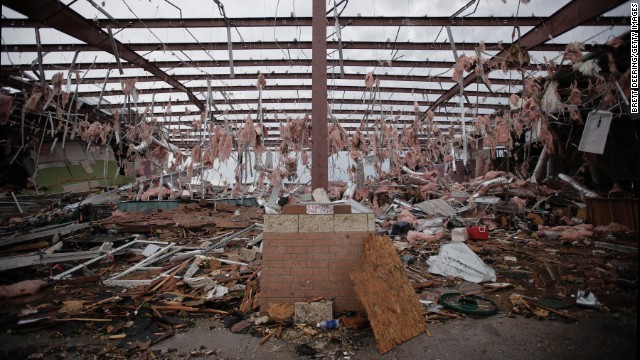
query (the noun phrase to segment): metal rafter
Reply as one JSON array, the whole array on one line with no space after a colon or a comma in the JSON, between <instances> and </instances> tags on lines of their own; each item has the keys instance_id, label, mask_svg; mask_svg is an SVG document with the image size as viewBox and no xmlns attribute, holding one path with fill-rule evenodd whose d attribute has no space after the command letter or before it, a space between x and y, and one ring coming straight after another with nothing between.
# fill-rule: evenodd
<instances>
[{"instance_id":1,"label":"metal rafter","mask_svg":"<svg viewBox=\"0 0 640 360\"><path fill-rule=\"evenodd\" d=\"M437 26L464 26L468 27L479 26L538 26L549 18L533 17L475 17L456 18L444 17L351 17L339 16L339 26L372 26L376 27L385 26L393 27L412 26L426 27ZM98 19L99 26L105 28L110 25L113 29L122 28L227 28L227 22L221 18L206 18L202 19L194 18L187 19L165 18L154 18L144 19L128 18L115 21L107 19ZM239 18L229 19L229 26L238 28L247 27L270 27L275 26L282 27L311 26L312 19L308 17L280 17L276 18ZM629 17L600 17L588 20L582 25L594 26L629 25ZM1 20L1 27L27 28L39 26L39 23L26 19L9 18ZM331 17L327 19L329 26L333 26L335 20Z\"/></svg>"},{"instance_id":2,"label":"metal rafter","mask_svg":"<svg viewBox=\"0 0 640 360\"><path fill-rule=\"evenodd\" d=\"M32 20L46 24L62 32L85 42L87 46L113 54L114 50L109 34L65 5L55 0L32 0L28 1L12 0L5 0L2 4L28 17ZM204 103L194 95L190 89L138 54L128 46L114 39L118 54L122 59L135 64L161 79L182 92L186 93L189 99L199 108L204 110Z\"/></svg>"},{"instance_id":3,"label":"metal rafter","mask_svg":"<svg viewBox=\"0 0 640 360\"><path fill-rule=\"evenodd\" d=\"M191 116L189 119L185 119L175 123L176 124L186 124L190 123L197 118L199 118L199 114L189 113L182 111L174 111L170 113L158 112L152 114L153 117L160 117L169 118ZM264 112L265 116L277 113L280 115L303 115L312 113L312 108L306 108L298 109L296 108L284 108L280 109L265 109ZM379 117L379 111L376 111L364 109L332 109L332 113L335 115L346 115L363 116L367 115ZM384 115L388 116L399 115L408 117L412 119L412 122L415 117L415 113L412 111L408 111L394 110L393 112L389 111ZM234 112L229 112L229 115L246 117L244 116L251 115L255 117L256 110L245 110L247 109ZM436 116L447 117L460 116L459 112L438 112ZM221 110L219 111L211 111L212 114L223 116L226 112ZM265 118L265 122L271 122L274 120ZM502 109L504 106L500 106Z\"/></svg>"},{"instance_id":4,"label":"metal rafter","mask_svg":"<svg viewBox=\"0 0 640 360\"><path fill-rule=\"evenodd\" d=\"M448 69L453 68L455 62L439 61L410 61L396 60L392 62L369 60L343 60L344 66L359 67L374 67L382 69L397 68L423 68ZM290 67L294 66L311 67L311 59L271 60L239 60L233 59L234 67ZM175 60L163 61L155 62L161 68L205 68L209 67L216 68L226 68L230 66L229 61L221 61L201 60L189 62L187 61ZM17 73L31 70L31 64L9 65L2 65L0 69L3 73ZM68 69L68 63L59 63L55 64L43 64L44 71L58 71L62 69ZM92 69L106 69L113 68L113 63L109 62L98 62L93 65ZM89 63L76 63L76 69L81 70L86 70L93 64ZM331 67L339 66L339 61L328 59L328 66ZM128 63L122 63L123 68L139 68L136 64ZM536 70L537 64L525 66L525 70ZM215 76L228 76L228 74L215 74ZM202 77L202 74L194 74L193 77ZM236 78L239 76L247 76L247 74L236 74ZM257 74L251 74L254 78L257 78ZM265 76L269 76L268 72Z\"/></svg>"},{"instance_id":5,"label":"metal rafter","mask_svg":"<svg viewBox=\"0 0 640 360\"><path fill-rule=\"evenodd\" d=\"M419 51L452 51L452 44L440 42L406 42L402 43L381 41L342 41L342 50L388 50ZM191 42L189 43L132 43L125 46L127 51L132 52L175 51L228 51L230 45L226 42ZM312 49L313 42L307 41L293 41L259 42L231 42L231 49L235 51L246 50L277 50L284 49L290 50L303 49ZM69 44L42 44L42 51L48 52L105 51L112 53L110 46L106 47L86 41L91 39L86 37L81 38L70 32L69 34L87 43ZM22 53L27 52L37 52L37 46L29 44L7 44L5 51ZM537 44L532 51L546 51L553 52L564 51L567 44L553 44ZM504 48L508 48L513 44L507 43L485 43L486 51L498 51ZM464 43L455 43L455 48L461 51L474 51L479 43L468 42ZM585 52L601 51L610 47L601 45L585 44ZM327 49L338 49L338 42L327 42ZM97 27L95 31L104 32ZM137 53L135 58L141 58ZM39 1L51 1L49 0L35 0ZM119 46L125 47L121 42Z\"/></svg>"},{"instance_id":6,"label":"metal rafter","mask_svg":"<svg viewBox=\"0 0 640 360\"><path fill-rule=\"evenodd\" d=\"M390 75L380 74L373 76L377 79L383 81L403 81L427 83L440 83L444 82L454 83L451 77L419 75ZM215 76L188 74L190 75L172 75L177 80L184 81L224 80L227 84L233 81L227 78L229 74L217 74ZM307 80L311 80L311 73L273 73L269 74L264 74L266 81L286 79ZM138 83L147 82L156 82L159 80L154 76L127 76L123 77L110 77L107 82L108 84L135 79ZM335 76L335 81L346 80L364 81L364 75L360 74L345 74L343 78L339 78L337 73L328 73L329 77ZM491 83L495 85L514 85L518 80L510 80L495 78L491 78ZM236 74L234 80L257 80L257 74ZM104 77L84 79L82 84L100 84L104 83ZM71 84L77 84L76 80L72 79Z\"/></svg>"},{"instance_id":7,"label":"metal rafter","mask_svg":"<svg viewBox=\"0 0 640 360\"><path fill-rule=\"evenodd\" d=\"M413 87L385 87L381 86L378 90L382 93L400 93L420 95L438 95L442 93L442 90L436 89L428 89ZM265 91L312 91L312 85L285 85L271 84L262 89ZM339 91L358 92L362 93L368 90L363 86L331 85L327 90L334 91ZM214 89L218 91L223 90L227 92L232 91L258 91L254 85L248 86L219 86ZM147 93L176 93L178 90L171 88L153 88L151 89L137 89L140 95ZM84 97L95 97L100 96L101 91L85 91L79 90L78 95ZM103 96L114 96L123 95L122 90L103 91ZM206 85L201 87L190 87L193 92L203 92L207 91ZM473 96L475 92L470 92L469 95Z\"/></svg>"},{"instance_id":8,"label":"metal rafter","mask_svg":"<svg viewBox=\"0 0 640 360\"><path fill-rule=\"evenodd\" d=\"M299 98L269 98L261 100L263 104L304 104L311 103L312 99L307 97ZM383 100L376 102L376 105L389 106L414 106L414 100ZM244 99L219 100L213 100L217 106L228 104L232 105L245 104L255 104L255 99L250 98ZM347 104L356 105L364 105L369 102L361 99L351 99L329 98L328 101L337 105ZM189 105L192 103L188 101L155 101L153 104L156 107L165 107L170 104L173 107ZM493 93L485 92L475 93L471 96L508 98L511 95L508 93ZM112 104L102 104L101 109L115 109L122 108L122 104L114 103ZM143 109L148 106L153 105L151 101L137 101L137 107ZM499 109L504 105L479 104L479 108ZM428 106L429 101L420 100L416 100L420 106ZM456 103L449 103L450 106L456 106Z\"/></svg>"}]
</instances>

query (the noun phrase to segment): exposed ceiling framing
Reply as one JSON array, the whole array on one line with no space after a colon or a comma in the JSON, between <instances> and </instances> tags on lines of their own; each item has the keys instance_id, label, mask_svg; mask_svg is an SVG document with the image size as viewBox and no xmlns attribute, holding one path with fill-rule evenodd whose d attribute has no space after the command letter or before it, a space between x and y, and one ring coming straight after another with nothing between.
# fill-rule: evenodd
<instances>
[{"instance_id":1,"label":"exposed ceiling framing","mask_svg":"<svg viewBox=\"0 0 640 360\"><path fill-rule=\"evenodd\" d=\"M267 129L278 130L273 114L311 114L312 44L310 37L276 37L276 30L296 30L311 34L312 18L308 16L286 16L226 18L219 17L195 18L141 17L91 18L72 9L79 1L33 0L28 1L6 0L3 5L28 18L2 18L2 30L54 29L75 39L40 44L15 41L5 35L1 51L7 56L27 58L12 64L2 61L0 84L20 91L33 77L33 60L40 49L45 55L42 68L48 80L58 71L70 71L72 51L88 55L73 64L73 69L87 74L80 82L74 76L70 82L81 98L99 98L103 111L136 107L139 112L152 105L151 114L159 117L165 125L189 125L205 111L208 91L206 81L212 82L213 103L208 113L214 117L256 115L258 92L255 82L260 71L268 81L262 92ZM383 113L391 120L391 115L401 115L397 124L409 124L415 116L413 105L417 101L422 118L432 109L440 126L454 126L457 130L461 126L459 103L460 85L451 79L455 51L473 55L480 44L477 39L471 41L460 35L450 42L442 28L449 27L472 34L477 29L513 34L511 38L493 38L485 42L485 57L495 64L499 63L513 44L521 45L530 52L534 61L522 69L527 75L546 74L543 58L555 56L561 70L569 67L560 63L565 46L572 41L584 43L584 52L606 52L610 48L602 42L592 42L590 36L562 38L562 34L578 28L594 27L601 31L629 27L629 17L604 15L627 1L573 0L546 16L392 16L338 16L339 28L357 31L372 29L431 31L439 33L429 40L411 41L378 36L371 40L336 39L333 33L336 19L332 16L327 19L328 107L349 132L355 130L363 118L371 119ZM472 71L465 76L462 82L466 98L464 112L468 120L477 113L484 114L505 109L509 95L522 90L522 75L518 72L489 74L489 87ZM233 27L240 35L227 38L159 39L153 32L222 30ZM120 83L137 79L140 99L134 104L125 101ZM243 39L240 34L254 31L259 32L273 31L274 41ZM364 86L364 76L371 70L381 85L370 90ZM154 34L151 41L126 35L136 31ZM195 144L181 136L170 135L177 145L188 146ZM124 74L118 74L119 65L114 61L114 42ZM266 144L276 144L278 139L270 136ZM337 58L337 52L344 52L344 61ZM612 37L622 32L609 30ZM113 41L108 29L115 32ZM520 38L513 35L522 30Z\"/></svg>"}]
</instances>

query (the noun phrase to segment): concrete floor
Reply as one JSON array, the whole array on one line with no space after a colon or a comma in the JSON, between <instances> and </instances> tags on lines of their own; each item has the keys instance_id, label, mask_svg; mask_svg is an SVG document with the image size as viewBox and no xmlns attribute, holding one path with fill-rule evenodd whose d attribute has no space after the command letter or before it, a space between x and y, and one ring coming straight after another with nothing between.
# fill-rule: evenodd
<instances>
[{"instance_id":1,"label":"concrete floor","mask_svg":"<svg viewBox=\"0 0 640 360\"><path fill-rule=\"evenodd\" d=\"M428 327L433 336L420 335L384 355L378 354L371 329L353 332L343 337L340 344L330 341L329 336L318 336L311 338L297 334L285 334L288 339L272 339L263 346L258 346L261 338L243 334L233 334L211 321L199 320L194 328L176 335L151 349L164 350L166 358L180 358L192 350L205 346L216 353L204 358L217 359L300 359L295 350L296 344L303 343L316 348L323 348L318 353L329 359L459 359L473 360L500 359L518 360L523 359L637 359L637 320L635 315L615 316L609 314L591 311L579 311L577 324L558 321L529 319L521 317L509 318L502 314L483 319L452 320L441 324L433 324ZM326 330L325 335L336 331ZM167 353L168 348L175 350Z\"/></svg>"},{"instance_id":2,"label":"concrete floor","mask_svg":"<svg viewBox=\"0 0 640 360\"><path fill-rule=\"evenodd\" d=\"M608 359L637 359L637 313L617 314L575 309L571 312L580 319L575 323L566 323L561 321L529 319L521 316L509 317L502 313L486 318L453 320L428 326L432 336L420 335L384 355L378 353L371 329L338 331L326 330L313 337L304 334L293 326L287 327L281 338L273 338L260 347L261 335L235 334L224 328L218 319L200 319L195 321L195 326L184 329L151 348L158 359L291 359L310 358L297 356L296 347L303 343L318 350L318 359L463 359L467 360L506 359L510 360L543 359L599 360ZM150 359L148 352L139 351L130 356L113 350L117 341L108 341L101 335L91 332L84 332L64 338L54 329L18 333L0 333L0 359L23 359L37 353L44 354L39 359Z\"/></svg>"}]
</instances>

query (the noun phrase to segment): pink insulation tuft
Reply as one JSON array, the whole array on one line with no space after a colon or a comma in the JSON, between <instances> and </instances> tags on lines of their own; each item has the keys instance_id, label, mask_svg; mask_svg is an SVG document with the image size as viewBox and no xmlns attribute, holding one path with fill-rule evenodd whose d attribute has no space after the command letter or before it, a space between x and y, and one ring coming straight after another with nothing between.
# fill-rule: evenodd
<instances>
[{"instance_id":1,"label":"pink insulation tuft","mask_svg":"<svg viewBox=\"0 0 640 360\"><path fill-rule=\"evenodd\" d=\"M11 298L20 296L25 295L30 295L34 294L44 287L48 285L47 281L40 280L26 280L20 282L8 285L0 286L0 298Z\"/></svg>"}]
</instances>

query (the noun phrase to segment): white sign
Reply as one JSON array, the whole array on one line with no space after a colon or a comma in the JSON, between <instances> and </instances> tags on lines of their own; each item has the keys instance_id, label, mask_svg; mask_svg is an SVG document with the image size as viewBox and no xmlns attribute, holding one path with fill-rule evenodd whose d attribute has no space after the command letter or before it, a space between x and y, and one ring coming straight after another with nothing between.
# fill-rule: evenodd
<instances>
[{"instance_id":1,"label":"white sign","mask_svg":"<svg viewBox=\"0 0 640 360\"><path fill-rule=\"evenodd\" d=\"M325 215L329 215L334 214L334 210L333 206L329 205L306 205L306 214L315 215L323 214Z\"/></svg>"}]
</instances>

